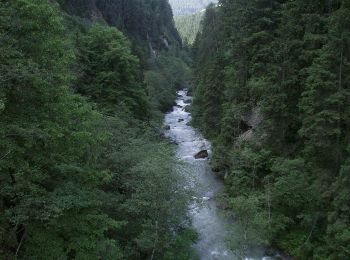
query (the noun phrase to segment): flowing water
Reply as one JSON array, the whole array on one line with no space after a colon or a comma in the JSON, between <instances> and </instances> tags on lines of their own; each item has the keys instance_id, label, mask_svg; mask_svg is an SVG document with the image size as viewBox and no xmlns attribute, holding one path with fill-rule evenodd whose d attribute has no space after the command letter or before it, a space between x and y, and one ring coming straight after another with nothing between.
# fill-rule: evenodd
<instances>
[{"instance_id":1,"label":"flowing water","mask_svg":"<svg viewBox=\"0 0 350 260\"><path fill-rule=\"evenodd\" d=\"M228 234L227 225L232 224L224 215L222 211L218 209L218 203L214 197L223 189L223 184L221 180L217 178L211 170L207 159L202 159L196 160L193 155L202 150L207 150L210 158L211 152L211 144L197 131L189 125L191 118L191 114L185 111L185 107L191 103L191 97L188 96L186 89L178 92L177 104L174 108L172 112L167 114L165 118L165 124L169 126L166 132L166 136L178 144L177 155L185 164L186 171L184 171L187 181L195 193L198 199L191 207L191 214L193 226L199 234L199 240L195 246L201 260L212 260L216 259L225 260L230 260L237 259L234 254L227 245L227 239L234 234ZM269 259L261 256L254 259Z\"/></svg>"},{"instance_id":2,"label":"flowing water","mask_svg":"<svg viewBox=\"0 0 350 260\"><path fill-rule=\"evenodd\" d=\"M192 184L192 189L194 189L196 196L199 200L191 208L191 214L193 225L200 237L198 242L195 246L202 260L221 259L234 259L233 253L226 247L227 227L226 229L227 222L225 218L218 208L215 199L215 195L222 190L223 184L221 180L217 179L212 172L207 159L202 159L196 160L193 155L202 150L207 150L211 155L211 146L210 142L203 138L201 134L188 125L191 120L191 114L185 111L185 107L191 102L191 97L187 96L186 90L178 92L177 104L174 108L173 112L167 114L165 120L166 124L171 127L165 134L178 144L177 153L178 157L184 161L187 169L188 179L188 183Z\"/></svg>"}]
</instances>

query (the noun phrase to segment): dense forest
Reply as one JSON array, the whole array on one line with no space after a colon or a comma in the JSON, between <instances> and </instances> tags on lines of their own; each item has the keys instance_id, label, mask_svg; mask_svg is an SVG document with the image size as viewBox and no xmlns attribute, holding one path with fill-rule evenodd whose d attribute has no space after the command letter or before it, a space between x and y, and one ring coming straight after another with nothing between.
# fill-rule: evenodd
<instances>
[{"instance_id":1,"label":"dense forest","mask_svg":"<svg viewBox=\"0 0 350 260\"><path fill-rule=\"evenodd\" d=\"M233 237L227 241L234 254L245 259L257 248L270 256L278 252L296 259L350 259L350 0L190 0L0 0L0 259L147 259L184 260L199 259L199 252L193 245L201 239L191 220L190 206L199 199L181 171L186 173L185 164L177 159L174 142L165 139L164 114L170 110L193 113L191 125L180 118L175 120L187 127L196 126L213 144L213 153L203 150L209 157L212 169L226 184L222 194L203 197L205 201L219 200L214 209L221 208L231 222L226 228ZM180 103L175 104L178 90L190 87L194 102L183 95ZM198 165L208 168L204 158ZM219 3L209 5L205 12L201 12L210 2ZM196 139L190 143L205 141Z\"/></svg>"},{"instance_id":2,"label":"dense forest","mask_svg":"<svg viewBox=\"0 0 350 260\"><path fill-rule=\"evenodd\" d=\"M206 7L210 4L219 2L216 0L205 0L207 1L198 0L188 1L170 0L174 10L174 15L175 25L180 34L184 45L192 45L197 35L200 30L201 24L202 19L203 19Z\"/></svg>"},{"instance_id":3,"label":"dense forest","mask_svg":"<svg viewBox=\"0 0 350 260\"><path fill-rule=\"evenodd\" d=\"M190 228L187 209L191 194L186 188L180 175L176 174L174 147L162 137L161 112L167 111L173 104L177 89L185 85L189 71L183 60L185 54L181 47L181 40L174 26L171 9L166 0L139 0L117 1L88 0L84 1L12 0L0 0L0 255L1 259L191 259L193 254L191 246L197 235Z\"/></svg>"},{"instance_id":4,"label":"dense forest","mask_svg":"<svg viewBox=\"0 0 350 260\"><path fill-rule=\"evenodd\" d=\"M195 78L193 111L195 124L214 142L213 169L225 179L226 189L223 199L228 212L241 227L240 241L230 241L234 250L246 251L251 245L260 245L280 250L298 259L350 259L350 0L324 1L286 0L221 0L218 7L211 6L207 9L201 31L194 44L194 70Z\"/></svg>"},{"instance_id":5,"label":"dense forest","mask_svg":"<svg viewBox=\"0 0 350 260\"><path fill-rule=\"evenodd\" d=\"M176 28L178 29L178 30L183 40L184 45L188 44L191 45L194 43L197 33L199 32L201 23L205 13L204 11L201 11L194 14L174 16Z\"/></svg>"}]
</instances>

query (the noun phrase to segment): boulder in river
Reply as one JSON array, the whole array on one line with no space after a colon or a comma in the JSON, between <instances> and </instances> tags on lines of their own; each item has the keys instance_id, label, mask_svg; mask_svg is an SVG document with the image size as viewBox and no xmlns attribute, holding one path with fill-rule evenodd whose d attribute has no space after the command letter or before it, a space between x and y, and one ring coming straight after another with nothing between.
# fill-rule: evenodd
<instances>
[{"instance_id":1,"label":"boulder in river","mask_svg":"<svg viewBox=\"0 0 350 260\"><path fill-rule=\"evenodd\" d=\"M166 130L170 130L171 129L170 125L165 125L164 128Z\"/></svg>"},{"instance_id":2,"label":"boulder in river","mask_svg":"<svg viewBox=\"0 0 350 260\"><path fill-rule=\"evenodd\" d=\"M194 158L197 159L203 159L208 157L209 155L207 150L203 150L194 155Z\"/></svg>"},{"instance_id":3,"label":"boulder in river","mask_svg":"<svg viewBox=\"0 0 350 260\"><path fill-rule=\"evenodd\" d=\"M185 119L180 119L182 118L178 119L178 122L183 122L184 120Z\"/></svg>"}]
</instances>

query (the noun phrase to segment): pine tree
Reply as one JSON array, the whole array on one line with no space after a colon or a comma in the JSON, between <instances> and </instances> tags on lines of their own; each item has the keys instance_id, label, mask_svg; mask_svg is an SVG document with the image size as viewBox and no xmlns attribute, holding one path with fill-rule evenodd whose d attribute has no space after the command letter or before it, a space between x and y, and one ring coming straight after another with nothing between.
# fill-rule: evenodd
<instances>
[{"instance_id":1,"label":"pine tree","mask_svg":"<svg viewBox=\"0 0 350 260\"><path fill-rule=\"evenodd\" d=\"M118 228L120 224L101 212L101 192L98 188L108 176L107 172L98 171L89 165L88 149L94 150L96 139L91 138L92 128L100 118L81 97L73 94L69 87L71 61L74 57L70 44L65 38L64 28L57 6L42 0L19 0L1 2L1 10L6 14L4 18L13 22L1 24L4 47L9 49L6 59L1 60L2 89L5 105L1 114L1 125L0 132L2 137L0 145L2 151L0 168L1 172L1 254L9 258L35 258L39 259L76 257L83 258L90 256L98 257L105 253L112 258L120 258L120 252L115 242L105 236L105 231Z\"/></svg>"}]
</instances>

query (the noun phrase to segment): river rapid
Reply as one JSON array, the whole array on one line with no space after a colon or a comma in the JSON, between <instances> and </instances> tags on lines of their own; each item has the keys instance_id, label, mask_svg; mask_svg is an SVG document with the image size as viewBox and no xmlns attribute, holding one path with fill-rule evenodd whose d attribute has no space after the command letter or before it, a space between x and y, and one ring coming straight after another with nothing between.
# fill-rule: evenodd
<instances>
[{"instance_id":1,"label":"river rapid","mask_svg":"<svg viewBox=\"0 0 350 260\"><path fill-rule=\"evenodd\" d=\"M189 124L191 120L191 114L184 109L191 103L192 99L185 90L178 91L178 98L172 112L165 115L165 124L167 125L166 136L178 144L177 149L177 155L180 160L184 162L182 172L186 177L186 181L194 193L196 200L190 207L190 213L192 220L192 224L199 235L199 240L194 246L198 253L201 260L216 260L214 259L226 260L243 259L237 257L230 249L228 245L228 239L234 235L232 230L234 230L233 221L229 221L222 210L218 209L219 203L215 197L223 190L223 182L215 176L210 167L208 159L195 159L193 155L202 150L207 150L210 158L211 152L211 143L207 140ZM253 259L270 259L261 255ZM231 225L230 229L227 225Z\"/></svg>"}]
</instances>

